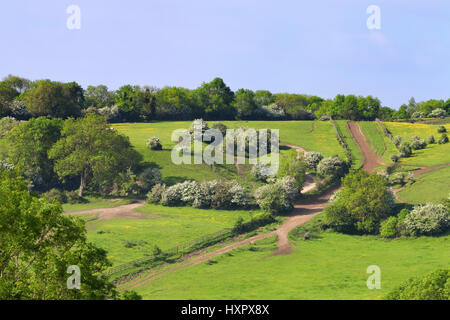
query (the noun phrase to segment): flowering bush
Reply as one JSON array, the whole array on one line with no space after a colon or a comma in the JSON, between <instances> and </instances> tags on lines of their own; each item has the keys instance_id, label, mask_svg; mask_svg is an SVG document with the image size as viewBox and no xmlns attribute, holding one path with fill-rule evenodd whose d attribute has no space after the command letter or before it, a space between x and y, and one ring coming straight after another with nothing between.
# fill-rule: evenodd
<instances>
[{"instance_id":1,"label":"flowering bush","mask_svg":"<svg viewBox=\"0 0 450 320\"><path fill-rule=\"evenodd\" d=\"M299 195L299 190L296 185L296 182L294 178L290 176L286 176L279 179L275 182L275 185L281 189L288 196L291 201L295 200Z\"/></svg>"},{"instance_id":2,"label":"flowering bush","mask_svg":"<svg viewBox=\"0 0 450 320\"><path fill-rule=\"evenodd\" d=\"M147 140L147 147L151 150L162 150L162 145L159 138L155 136L156 137L151 137L151 138Z\"/></svg>"},{"instance_id":3,"label":"flowering bush","mask_svg":"<svg viewBox=\"0 0 450 320\"><path fill-rule=\"evenodd\" d=\"M0 119L0 138L2 138L14 127L18 125L19 125L19 121L12 117L8 117L8 116Z\"/></svg>"},{"instance_id":4,"label":"flowering bush","mask_svg":"<svg viewBox=\"0 0 450 320\"><path fill-rule=\"evenodd\" d=\"M442 125L440 125L437 130L439 134L440 133L444 133L447 132L446 127Z\"/></svg>"},{"instance_id":5,"label":"flowering bush","mask_svg":"<svg viewBox=\"0 0 450 320\"><path fill-rule=\"evenodd\" d=\"M419 136L413 136L411 139L411 148L414 150L424 149L425 148L427 144L425 140L420 138Z\"/></svg>"},{"instance_id":6,"label":"flowering bush","mask_svg":"<svg viewBox=\"0 0 450 320\"><path fill-rule=\"evenodd\" d=\"M430 117L439 118L439 117L443 118L447 116L447 112L443 109L441 108L437 108L433 110L429 115Z\"/></svg>"},{"instance_id":7,"label":"flowering bush","mask_svg":"<svg viewBox=\"0 0 450 320\"><path fill-rule=\"evenodd\" d=\"M166 188L165 184L157 184L152 188L151 192L148 193L147 198L147 202L150 203L158 204L161 201L163 193L164 193Z\"/></svg>"},{"instance_id":8,"label":"flowering bush","mask_svg":"<svg viewBox=\"0 0 450 320\"><path fill-rule=\"evenodd\" d=\"M449 142L449 139L446 133L443 133L441 137L439 138L438 143L441 144L445 144Z\"/></svg>"},{"instance_id":9,"label":"flowering bush","mask_svg":"<svg viewBox=\"0 0 450 320\"><path fill-rule=\"evenodd\" d=\"M261 181L266 181L269 176L270 176L272 172L269 166L266 164L262 162L258 162L255 166L254 164L251 170L251 174L256 180Z\"/></svg>"},{"instance_id":10,"label":"flowering bush","mask_svg":"<svg viewBox=\"0 0 450 320\"><path fill-rule=\"evenodd\" d=\"M192 206L198 208L207 208L222 209L243 208L248 207L251 203L251 198L247 190L234 181L225 181L213 180L200 183L193 181L187 181L172 186L165 189L161 187L154 187L149 198L153 202L157 201L166 206Z\"/></svg>"},{"instance_id":11,"label":"flowering bush","mask_svg":"<svg viewBox=\"0 0 450 320\"><path fill-rule=\"evenodd\" d=\"M304 155L304 160L306 163L307 167L311 170L316 170L317 166L322 159L323 159L323 155L321 153L312 151L310 152L306 152L305 157Z\"/></svg>"},{"instance_id":12,"label":"flowering bush","mask_svg":"<svg viewBox=\"0 0 450 320\"><path fill-rule=\"evenodd\" d=\"M335 156L333 157L325 158L321 160L317 166L317 171L319 175L323 177L330 176L334 177L335 178L342 177L345 173L346 165L344 161Z\"/></svg>"},{"instance_id":13,"label":"flowering bush","mask_svg":"<svg viewBox=\"0 0 450 320\"><path fill-rule=\"evenodd\" d=\"M443 233L449 230L450 222L450 218L449 213L444 205L428 203L429 204L416 206L406 217L404 221L407 233L411 235L417 236L422 235L435 235Z\"/></svg>"},{"instance_id":14,"label":"flowering bush","mask_svg":"<svg viewBox=\"0 0 450 320\"><path fill-rule=\"evenodd\" d=\"M209 126L208 126L207 122L202 119L195 119L192 123L189 130L189 131L193 138L194 136L194 132L195 128L201 128L201 136L196 138L201 141L203 139L203 135L205 132L205 131L209 130Z\"/></svg>"},{"instance_id":15,"label":"flowering bush","mask_svg":"<svg viewBox=\"0 0 450 320\"><path fill-rule=\"evenodd\" d=\"M259 188L255 191L255 197L257 203L263 211L268 213L275 214L279 214L291 211L293 207L288 194L283 189L281 185L276 183L263 186Z\"/></svg>"}]
</instances>

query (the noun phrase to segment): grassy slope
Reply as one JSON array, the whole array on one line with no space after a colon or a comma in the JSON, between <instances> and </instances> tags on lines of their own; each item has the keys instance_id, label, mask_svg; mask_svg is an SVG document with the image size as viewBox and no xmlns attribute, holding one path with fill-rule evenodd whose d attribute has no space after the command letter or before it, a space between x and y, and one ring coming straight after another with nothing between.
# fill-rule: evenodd
<instances>
[{"instance_id":1,"label":"grassy slope","mask_svg":"<svg viewBox=\"0 0 450 320\"><path fill-rule=\"evenodd\" d=\"M146 219L116 219L104 221L95 220L87 222L88 239L108 251L108 256L115 265L131 261L142 257L150 252L155 244L163 250L168 249L191 240L220 231L233 226L240 216L247 220L251 217L250 211L240 210L233 211L219 210L205 210L188 207L165 207L157 205L147 205L136 210L146 213L163 216L159 218L150 216ZM125 248L126 241L135 242L137 246L130 248Z\"/></svg>"},{"instance_id":2,"label":"grassy slope","mask_svg":"<svg viewBox=\"0 0 450 320\"><path fill-rule=\"evenodd\" d=\"M88 201L87 203L73 204L63 204L64 211L79 211L92 209L105 208L110 208L119 206L131 203L131 199L116 198L112 199L108 199L88 196L84 198Z\"/></svg>"},{"instance_id":3,"label":"grassy slope","mask_svg":"<svg viewBox=\"0 0 450 320\"><path fill-rule=\"evenodd\" d=\"M397 154L398 150L389 138L385 136L384 132L380 125L376 122L370 121L360 121L359 124L364 134L375 153L382 159L383 163L387 164L391 164L393 163L390 158L392 154Z\"/></svg>"},{"instance_id":4,"label":"grassy slope","mask_svg":"<svg viewBox=\"0 0 450 320\"><path fill-rule=\"evenodd\" d=\"M165 183L173 183L183 181L187 179L193 179L198 181L205 180L210 180L219 178L236 179L242 183L242 179L238 175L234 165L224 165L216 166L215 172L211 170L210 166L204 164L200 165L176 165L171 162L171 150L177 144L171 141L172 132L177 129L184 129L189 128L191 122L156 122L154 123L134 123L118 124L112 125L119 131L129 136L132 143L139 152L144 155L144 160L152 164L157 166L161 169ZM308 150L317 151L322 152L325 156L338 155L345 157L343 150L338 143L336 139L330 122L307 121L225 121L224 123L231 129L233 128L246 127L258 129L280 129L280 141L301 146ZM164 149L161 151L151 151L146 148L146 140L153 136L158 136L161 140Z\"/></svg>"},{"instance_id":5,"label":"grassy slope","mask_svg":"<svg viewBox=\"0 0 450 320\"><path fill-rule=\"evenodd\" d=\"M450 163L450 143L443 145L436 144L428 145L424 150L415 150L412 157L401 159L400 163L421 166L430 166L448 163ZM385 122L384 124L394 137L398 135L403 137L403 141L410 141L412 136L417 135L425 139L430 135L434 135L436 142L441 134L437 133L438 125L433 124L405 123ZM450 131L450 125L446 124L447 131Z\"/></svg>"},{"instance_id":6,"label":"grassy slope","mask_svg":"<svg viewBox=\"0 0 450 320\"><path fill-rule=\"evenodd\" d=\"M206 262L199 265L170 272L143 286L136 289L146 299L379 299L392 289L411 277L423 274L440 266L450 265L450 256L442 253L447 252L450 236L437 238L429 237L388 241L378 239L372 236L351 236L332 233L323 233L322 238L308 241L300 241L291 255L270 256L276 245L276 238L263 240L255 245L243 247L233 251L228 255L224 255L213 259L213 263ZM381 269L381 290L369 290L366 285L367 277L366 268L371 265L378 265Z\"/></svg>"},{"instance_id":7,"label":"grassy slope","mask_svg":"<svg viewBox=\"0 0 450 320\"><path fill-rule=\"evenodd\" d=\"M347 124L348 120L335 120L335 123L339 130L342 137L346 143L349 148L352 155L352 166L354 169L358 169L362 167L363 163L363 155L361 150L356 142L353 137Z\"/></svg>"},{"instance_id":8,"label":"grassy slope","mask_svg":"<svg viewBox=\"0 0 450 320\"><path fill-rule=\"evenodd\" d=\"M420 176L414 184L409 184L402 190L397 194L403 201L414 204L430 202L438 202L450 195L450 167L445 168L439 169Z\"/></svg>"}]
</instances>

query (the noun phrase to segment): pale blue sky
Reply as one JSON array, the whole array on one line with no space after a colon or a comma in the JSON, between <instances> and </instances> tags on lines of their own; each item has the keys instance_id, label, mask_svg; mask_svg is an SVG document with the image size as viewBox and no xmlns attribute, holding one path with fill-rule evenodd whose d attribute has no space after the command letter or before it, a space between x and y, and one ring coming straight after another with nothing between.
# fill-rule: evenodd
<instances>
[{"instance_id":1,"label":"pale blue sky","mask_svg":"<svg viewBox=\"0 0 450 320\"><path fill-rule=\"evenodd\" d=\"M287 0L126 0L15 0L0 2L0 78L10 73L33 79L49 78L60 81L76 81L85 87L89 84L105 84L113 90L124 84L154 85L159 87L170 85L194 88L218 75L232 88L268 89L274 92L307 93L329 98L341 93L379 96L383 104L396 108L413 96L418 100L434 98L450 98L450 0L317 0L311 1ZM381 31L367 30L367 7L372 4L381 7ZM81 8L81 30L67 30L67 7L73 3Z\"/></svg>"}]
</instances>

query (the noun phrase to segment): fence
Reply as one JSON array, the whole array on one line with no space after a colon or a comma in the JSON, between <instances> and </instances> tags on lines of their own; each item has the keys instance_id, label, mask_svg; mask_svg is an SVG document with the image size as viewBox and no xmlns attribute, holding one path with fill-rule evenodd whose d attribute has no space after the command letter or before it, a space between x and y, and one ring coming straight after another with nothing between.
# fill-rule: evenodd
<instances>
[{"instance_id":1,"label":"fence","mask_svg":"<svg viewBox=\"0 0 450 320\"><path fill-rule=\"evenodd\" d=\"M332 118L333 117L330 117L330 121L333 127L338 141L344 149L345 152L348 160L348 166L351 167L353 162L353 158L350 150L347 144L342 137L337 126Z\"/></svg>"},{"instance_id":2,"label":"fence","mask_svg":"<svg viewBox=\"0 0 450 320\"><path fill-rule=\"evenodd\" d=\"M392 135L389 131L380 120L381 119L376 118L375 120L382 128L385 134L394 144L395 145L393 136Z\"/></svg>"}]
</instances>

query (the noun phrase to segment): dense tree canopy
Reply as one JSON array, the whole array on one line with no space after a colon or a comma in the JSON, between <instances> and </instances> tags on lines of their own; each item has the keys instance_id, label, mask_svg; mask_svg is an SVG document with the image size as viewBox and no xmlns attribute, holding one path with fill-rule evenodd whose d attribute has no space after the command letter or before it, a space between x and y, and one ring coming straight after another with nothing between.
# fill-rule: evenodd
<instances>
[{"instance_id":1,"label":"dense tree canopy","mask_svg":"<svg viewBox=\"0 0 450 320\"><path fill-rule=\"evenodd\" d=\"M12 164L19 169L30 179L34 186L40 189L47 189L56 183L56 179L53 168L53 162L48 156L48 152L60 137L61 129L63 125L63 121L59 119L48 119L43 117L39 117L20 124L9 131L6 137L9 147L8 158L8 162Z\"/></svg>"},{"instance_id":2,"label":"dense tree canopy","mask_svg":"<svg viewBox=\"0 0 450 320\"><path fill-rule=\"evenodd\" d=\"M99 274L107 269L110 265L106 257L106 252L87 242L84 222L80 219L63 215L61 205L57 203L50 203L44 199L39 199L30 195L27 189L27 183L22 179L20 174L4 169L0 169L0 300L17 299L102 299L117 298L117 293L113 286ZM67 285L67 280L70 275L67 271L68 267L74 265L79 266L81 273L81 290L68 290Z\"/></svg>"},{"instance_id":3,"label":"dense tree canopy","mask_svg":"<svg viewBox=\"0 0 450 320\"><path fill-rule=\"evenodd\" d=\"M129 169L133 169L138 165L141 160L141 156L132 148L129 138L116 132L108 124L102 117L94 114L88 114L85 118L75 119L71 118L65 121L61 133L61 137L52 148L49 153L49 158L55 161L55 170L60 178L69 177L80 177L80 196L83 196L83 192L89 181L101 187L106 187L114 182L120 173L125 172Z\"/></svg>"},{"instance_id":4,"label":"dense tree canopy","mask_svg":"<svg viewBox=\"0 0 450 320\"><path fill-rule=\"evenodd\" d=\"M34 116L46 116L60 118L67 118L73 116L79 116L84 105L84 95L83 90L76 82L68 83L53 82L49 80L42 80L29 90L25 92L23 99L30 113Z\"/></svg>"},{"instance_id":5,"label":"dense tree canopy","mask_svg":"<svg viewBox=\"0 0 450 320\"><path fill-rule=\"evenodd\" d=\"M377 97L337 94L334 99L324 99L317 96L293 93L273 93L267 90L259 90L239 89L234 93L221 78L216 78L209 82L205 82L196 89L168 86L160 89L155 87L131 85L125 85L113 92L104 85L90 86L84 91L77 83L63 83L46 80L32 81L11 75L0 81L0 117L10 115L14 117L27 119L27 111L34 117L42 116L63 118L76 117L92 112L100 114L110 121L189 120L200 118L208 120L307 120L332 117L337 119L372 120L379 118L384 120L401 119L409 119L414 117L440 117L448 115L450 111L450 99L444 100L435 99L417 102L412 98L397 110L382 105ZM441 109L446 113L433 112Z\"/></svg>"}]
</instances>

